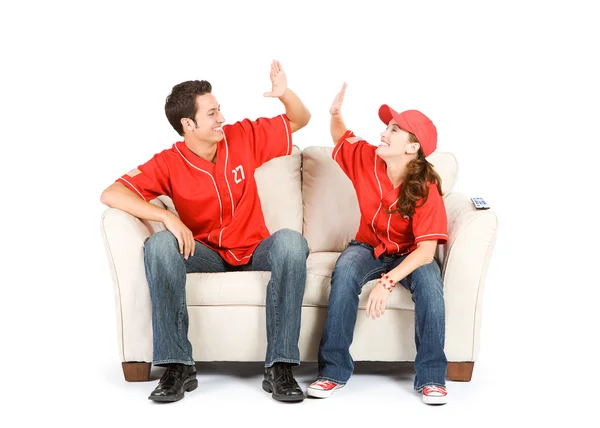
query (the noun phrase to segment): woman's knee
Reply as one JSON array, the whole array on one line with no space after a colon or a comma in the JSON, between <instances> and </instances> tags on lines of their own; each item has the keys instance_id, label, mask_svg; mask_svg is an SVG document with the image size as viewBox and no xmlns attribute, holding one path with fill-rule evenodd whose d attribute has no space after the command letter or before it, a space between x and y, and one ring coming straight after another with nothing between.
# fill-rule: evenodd
<instances>
[{"instance_id":1,"label":"woman's knee","mask_svg":"<svg viewBox=\"0 0 600 428\"><path fill-rule=\"evenodd\" d=\"M359 287L370 280L378 276L384 269L382 264L374 260L372 251L362 246L356 245L349 245L342 253L336 262L334 270L333 276L342 279L346 282L356 283Z\"/></svg>"},{"instance_id":2,"label":"woman's knee","mask_svg":"<svg viewBox=\"0 0 600 428\"><path fill-rule=\"evenodd\" d=\"M436 261L435 260L430 263L419 267L410 276L410 286L412 293L417 292L422 295L430 296L430 298L443 297L443 284L440 271Z\"/></svg>"},{"instance_id":3,"label":"woman's knee","mask_svg":"<svg viewBox=\"0 0 600 428\"><path fill-rule=\"evenodd\" d=\"M359 294L365 281L364 278L365 276L364 267L354 263L337 263L332 274L331 285L331 293L346 293Z\"/></svg>"}]
</instances>

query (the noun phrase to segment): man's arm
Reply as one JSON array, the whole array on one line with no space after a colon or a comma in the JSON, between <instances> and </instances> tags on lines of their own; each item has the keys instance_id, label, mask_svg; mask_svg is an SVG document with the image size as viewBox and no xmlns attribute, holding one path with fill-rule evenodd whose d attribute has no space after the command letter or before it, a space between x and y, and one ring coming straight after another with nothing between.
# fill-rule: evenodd
<instances>
[{"instance_id":1,"label":"man's arm","mask_svg":"<svg viewBox=\"0 0 600 428\"><path fill-rule=\"evenodd\" d=\"M286 110L286 114L290 123L292 133L304 127L309 121L311 117L311 114L296 94L291 89L287 88L283 95L279 97L280 101L284 104Z\"/></svg>"},{"instance_id":2,"label":"man's arm","mask_svg":"<svg viewBox=\"0 0 600 428\"><path fill-rule=\"evenodd\" d=\"M330 130L332 138L335 145L347 130L341 114L341 108L347 85L348 84L344 83L341 90L337 95L332 104L330 108L331 119L330 126Z\"/></svg>"},{"instance_id":3,"label":"man's arm","mask_svg":"<svg viewBox=\"0 0 600 428\"><path fill-rule=\"evenodd\" d=\"M145 201L138 195L132 191L123 184L119 182L115 182L103 191L101 198L101 203L110 207L119 209L139 218L154 221L166 222L164 221L169 214L174 215L169 211Z\"/></svg>"},{"instance_id":4,"label":"man's arm","mask_svg":"<svg viewBox=\"0 0 600 428\"><path fill-rule=\"evenodd\" d=\"M271 65L270 77L272 82L272 88L271 92L265 93L264 97L278 97L283 104L286 110L286 114L290 123L291 131L294 132L304 127L309 122L311 115L306 107L295 93L287 87L287 78L283 70L279 61L273 61Z\"/></svg>"},{"instance_id":5,"label":"man's arm","mask_svg":"<svg viewBox=\"0 0 600 428\"><path fill-rule=\"evenodd\" d=\"M168 230L176 237L179 244L180 253L187 259L190 255L194 255L195 245L194 238L192 233L175 214L166 209L161 208L142 199L123 184L119 182L115 182L103 191L101 198L101 203L110 207L119 209L139 218L147 220L163 222Z\"/></svg>"}]
</instances>

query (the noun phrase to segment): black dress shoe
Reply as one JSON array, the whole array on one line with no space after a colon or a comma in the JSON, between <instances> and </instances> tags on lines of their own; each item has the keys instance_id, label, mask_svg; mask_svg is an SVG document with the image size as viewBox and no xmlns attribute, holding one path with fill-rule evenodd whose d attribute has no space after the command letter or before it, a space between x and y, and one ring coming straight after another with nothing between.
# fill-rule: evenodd
<instances>
[{"instance_id":1,"label":"black dress shoe","mask_svg":"<svg viewBox=\"0 0 600 428\"><path fill-rule=\"evenodd\" d=\"M196 370L194 365L174 364L169 364L162 376L157 387L152 392L148 398L157 402L173 402L183 399L185 391L192 391L196 389L198 385L196 377Z\"/></svg>"},{"instance_id":2,"label":"black dress shoe","mask_svg":"<svg viewBox=\"0 0 600 428\"><path fill-rule=\"evenodd\" d=\"M272 366L265 369L264 379L262 385L263 389L267 392L272 393L272 398L279 401L290 402L298 402L304 400L304 394L300 387L293 376L292 369L292 364L286 363L276 363Z\"/></svg>"}]
</instances>

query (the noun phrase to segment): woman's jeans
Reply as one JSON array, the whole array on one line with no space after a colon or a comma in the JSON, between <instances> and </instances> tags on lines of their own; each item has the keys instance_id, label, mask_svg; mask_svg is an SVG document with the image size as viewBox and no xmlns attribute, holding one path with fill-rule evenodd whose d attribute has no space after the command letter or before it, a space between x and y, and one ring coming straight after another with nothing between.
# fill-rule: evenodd
<instances>
[{"instance_id":1,"label":"woman's jeans","mask_svg":"<svg viewBox=\"0 0 600 428\"><path fill-rule=\"evenodd\" d=\"M144 250L146 276L149 286L152 306L153 348L153 365L162 365L171 363L194 364L191 344L187 337L189 323L186 302L186 274L200 272L253 271L271 271L271 277L267 287L266 314L267 348L265 366L270 368L275 362L300 363L298 343L300 330L301 310L306 278L306 260L309 251L306 240L300 233L287 229L281 229L262 241L255 250L248 265L234 267L225 262L218 253L196 241L196 245L194 255L185 260L179 251L176 237L167 230L152 235L145 245ZM242 282L238 287L245 287Z\"/></svg>"},{"instance_id":2,"label":"woman's jeans","mask_svg":"<svg viewBox=\"0 0 600 428\"><path fill-rule=\"evenodd\" d=\"M318 356L319 364L319 379L327 379L339 384L345 384L353 373L354 363L349 351L353 338L361 290L364 284L380 277L383 272L388 272L400 264L406 256L383 255L378 259L374 258L372 246L352 240L337 261L332 277L327 318ZM412 293L412 299L415 304L415 339L417 352L414 364L415 374L414 388L419 391L426 385L445 386L447 361L444 351L445 327L445 312L441 274L436 260L419 268L399 282Z\"/></svg>"}]
</instances>

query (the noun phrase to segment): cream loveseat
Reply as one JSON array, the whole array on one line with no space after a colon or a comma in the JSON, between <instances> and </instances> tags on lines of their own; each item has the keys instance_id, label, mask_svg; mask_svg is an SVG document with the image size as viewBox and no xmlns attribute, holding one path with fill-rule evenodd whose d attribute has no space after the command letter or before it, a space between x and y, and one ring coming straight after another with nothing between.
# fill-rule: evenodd
<instances>
[{"instance_id":1,"label":"cream loveseat","mask_svg":"<svg viewBox=\"0 0 600 428\"><path fill-rule=\"evenodd\" d=\"M312 147L302 150L295 146L292 155L271 160L256 171L256 177L267 226L272 233L281 228L289 228L303 233L308 242L310 253L307 263L307 279L303 304L299 346L302 361L315 361L326 315L331 274L338 256L357 231L359 219L358 203L351 183L331 157L332 147ZM442 178L448 221L449 242L439 247L436 256L442 268L446 310L446 354L449 362L448 380L469 381L478 354L483 293L487 269L494 248L498 225L497 216L490 210L476 210L468 196L452 192L459 166L451 153L434 153L428 158ZM265 298L270 272L230 272L187 274L187 302L189 314L189 336L196 361L264 361L266 349ZM148 380L153 356L150 296L144 272L143 244L152 234L165 228L162 223L142 221L120 210L109 208L102 214L101 227L114 286L119 349L126 381ZM409 292L398 286L388 299L388 307L383 317L373 320L365 316L365 304L370 290L377 281L371 281L363 289L351 352L355 361L414 361L414 306ZM161 197L152 202L176 212L169 198Z\"/></svg>"}]
</instances>

